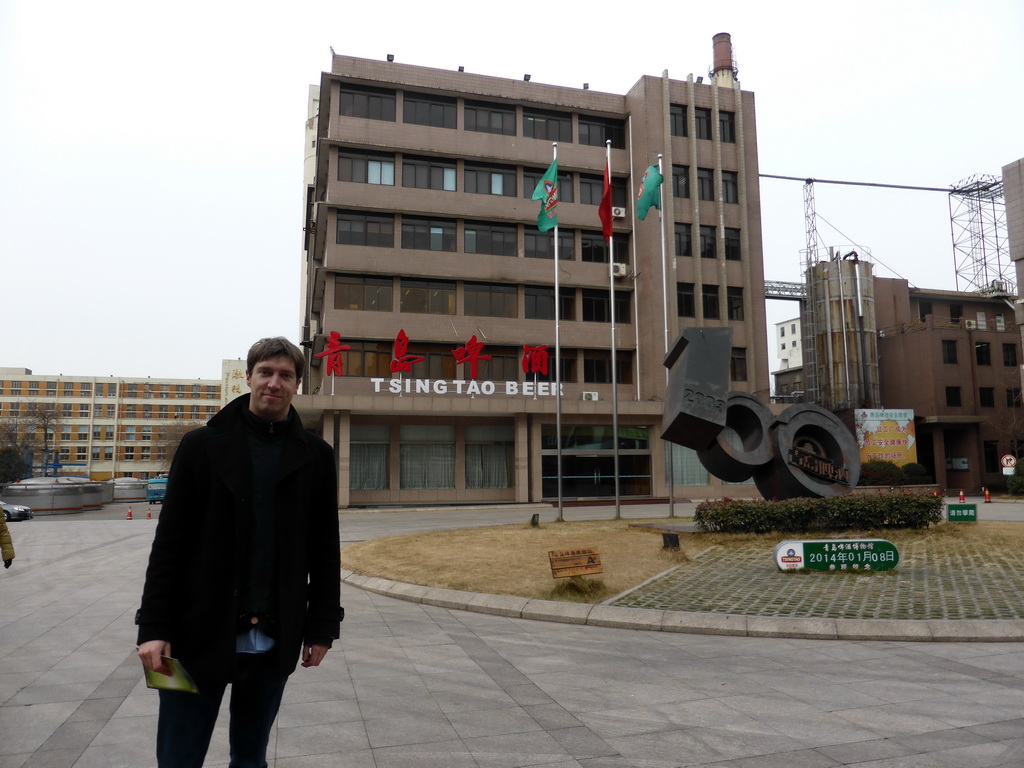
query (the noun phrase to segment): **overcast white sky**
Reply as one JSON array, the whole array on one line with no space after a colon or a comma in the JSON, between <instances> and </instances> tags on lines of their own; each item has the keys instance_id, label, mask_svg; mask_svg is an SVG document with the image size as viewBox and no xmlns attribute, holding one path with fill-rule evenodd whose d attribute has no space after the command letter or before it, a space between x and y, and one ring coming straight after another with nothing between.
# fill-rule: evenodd
<instances>
[{"instance_id":1,"label":"overcast white sky","mask_svg":"<svg viewBox=\"0 0 1024 768\"><path fill-rule=\"evenodd\" d=\"M400 62L520 79L527 71L535 81L623 94L643 74L680 78L708 73L714 33L731 32L742 88L755 91L761 172L782 175L943 187L975 174L999 174L1002 166L1024 156L1024 100L1019 97L1024 58L1024 4L1019 1L871 0L845 4L816 2L561 2L514 6L473 2L168 2L0 1L0 366L28 368L38 374L219 378L221 359L241 357L257 337L281 334L298 341L302 181L307 86L330 66L329 45L339 53L378 59L392 52ZM901 276L922 287L956 288L947 199L944 194L815 185L820 234L828 244L868 247L878 262L876 275ZM762 179L766 279L797 281L804 238L802 183ZM769 323L795 315L796 304L771 302Z\"/></svg>"}]
</instances>

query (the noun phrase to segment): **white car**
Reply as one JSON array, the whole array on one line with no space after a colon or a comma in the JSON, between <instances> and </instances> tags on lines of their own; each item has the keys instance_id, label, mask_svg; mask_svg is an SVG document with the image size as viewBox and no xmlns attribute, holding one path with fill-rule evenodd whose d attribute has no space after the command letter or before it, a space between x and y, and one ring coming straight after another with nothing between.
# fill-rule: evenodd
<instances>
[{"instance_id":1,"label":"white car","mask_svg":"<svg viewBox=\"0 0 1024 768\"><path fill-rule=\"evenodd\" d=\"M3 510L4 518L7 521L20 521L32 519L34 516L32 509L22 505L18 505L0 501L0 506Z\"/></svg>"}]
</instances>

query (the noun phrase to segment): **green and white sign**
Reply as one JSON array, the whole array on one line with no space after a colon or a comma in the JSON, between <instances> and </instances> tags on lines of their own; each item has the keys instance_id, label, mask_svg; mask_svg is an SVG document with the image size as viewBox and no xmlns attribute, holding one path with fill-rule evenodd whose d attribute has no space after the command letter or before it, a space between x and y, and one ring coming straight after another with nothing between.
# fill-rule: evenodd
<instances>
[{"instance_id":1,"label":"green and white sign","mask_svg":"<svg viewBox=\"0 0 1024 768\"><path fill-rule=\"evenodd\" d=\"M780 542L775 549L775 561L780 570L792 570L805 569L824 572L841 571L886 571L896 567L899 561L899 554L895 545L888 541L880 539L825 539L821 540L793 540Z\"/></svg>"},{"instance_id":2,"label":"green and white sign","mask_svg":"<svg viewBox=\"0 0 1024 768\"><path fill-rule=\"evenodd\" d=\"M973 503L965 503L963 504L947 504L947 519L951 522L977 522L977 505Z\"/></svg>"}]
</instances>

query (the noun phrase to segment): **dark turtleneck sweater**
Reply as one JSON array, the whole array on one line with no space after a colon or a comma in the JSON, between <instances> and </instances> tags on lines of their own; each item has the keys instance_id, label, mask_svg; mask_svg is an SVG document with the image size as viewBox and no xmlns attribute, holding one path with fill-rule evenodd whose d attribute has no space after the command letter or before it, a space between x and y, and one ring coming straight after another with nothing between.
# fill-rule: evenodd
<instances>
[{"instance_id":1,"label":"dark turtleneck sweater","mask_svg":"<svg viewBox=\"0 0 1024 768\"><path fill-rule=\"evenodd\" d=\"M275 512L274 497L279 478L285 442L288 431L288 419L277 422L267 422L246 408L245 413L246 435L252 462L252 514L245 581L243 585L239 608L243 615L253 614L273 617L277 610L275 588L276 581ZM273 634L273 627L262 627L264 631Z\"/></svg>"}]
</instances>

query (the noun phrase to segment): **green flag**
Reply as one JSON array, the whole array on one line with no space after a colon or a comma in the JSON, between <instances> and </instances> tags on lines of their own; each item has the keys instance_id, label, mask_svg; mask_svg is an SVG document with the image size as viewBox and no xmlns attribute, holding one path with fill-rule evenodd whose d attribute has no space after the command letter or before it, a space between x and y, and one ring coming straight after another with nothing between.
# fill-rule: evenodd
<instances>
[{"instance_id":1,"label":"green flag","mask_svg":"<svg viewBox=\"0 0 1024 768\"><path fill-rule=\"evenodd\" d=\"M558 180L557 159L556 157L540 180L532 195L532 199L541 201L540 210L538 216L538 228L541 232L545 232L557 226L558 222L557 211L558 197Z\"/></svg>"},{"instance_id":2,"label":"green flag","mask_svg":"<svg viewBox=\"0 0 1024 768\"><path fill-rule=\"evenodd\" d=\"M640 220L644 221L651 206L661 210L660 199L660 188L663 182L663 178L658 169L657 165L652 165L645 172L641 180L640 188L637 205L637 213Z\"/></svg>"}]
</instances>

